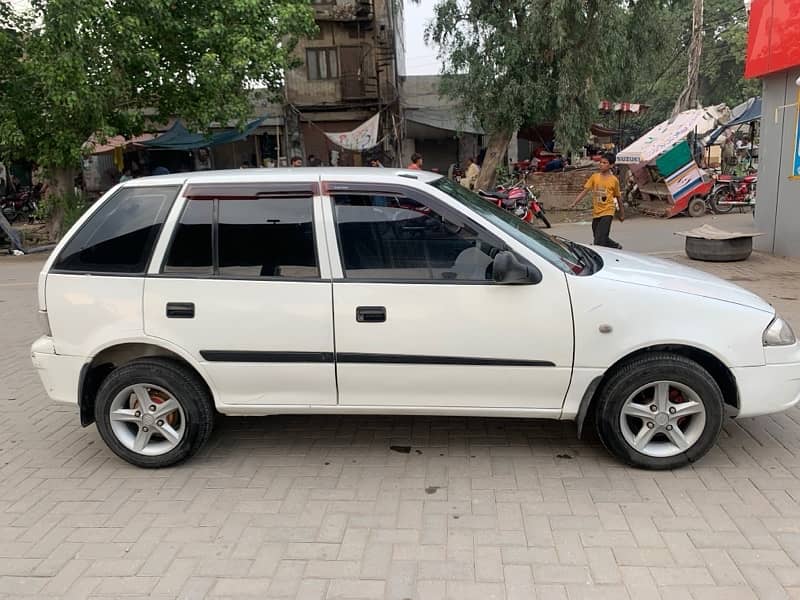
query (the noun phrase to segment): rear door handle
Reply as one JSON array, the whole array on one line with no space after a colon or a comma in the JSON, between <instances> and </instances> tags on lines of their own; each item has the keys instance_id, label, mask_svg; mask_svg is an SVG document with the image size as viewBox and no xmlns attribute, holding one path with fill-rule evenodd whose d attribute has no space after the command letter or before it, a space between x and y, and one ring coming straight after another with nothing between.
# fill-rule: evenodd
<instances>
[{"instance_id":1,"label":"rear door handle","mask_svg":"<svg viewBox=\"0 0 800 600\"><path fill-rule=\"evenodd\" d=\"M386 321L386 308L382 306L361 306L356 308L356 320L360 323L378 323Z\"/></svg>"},{"instance_id":2,"label":"rear door handle","mask_svg":"<svg viewBox=\"0 0 800 600\"><path fill-rule=\"evenodd\" d=\"M195 317L195 307L194 303L188 302L170 302L166 304L166 318L177 318L190 319Z\"/></svg>"}]
</instances>

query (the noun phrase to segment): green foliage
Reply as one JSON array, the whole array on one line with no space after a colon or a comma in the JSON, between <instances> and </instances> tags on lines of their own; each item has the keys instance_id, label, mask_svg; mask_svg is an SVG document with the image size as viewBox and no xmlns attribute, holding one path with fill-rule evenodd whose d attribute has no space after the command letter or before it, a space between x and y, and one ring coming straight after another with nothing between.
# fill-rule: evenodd
<instances>
[{"instance_id":1,"label":"green foliage","mask_svg":"<svg viewBox=\"0 0 800 600\"><path fill-rule=\"evenodd\" d=\"M691 29L691 0L500 0L438 0L426 38L438 46L443 65L443 92L459 101L464 115L474 114L488 131L510 131L526 124L552 122L556 124L556 137L563 148L578 148L584 143L590 123L601 120L596 110L599 99L636 102L651 105L650 111L626 124L635 136L668 117L686 81L688 51ZM705 0L704 46L701 64L699 98L703 106L725 102L732 107L759 93L760 83L743 79L747 26L742 0ZM605 124L616 129L617 119L611 116Z\"/></svg>"},{"instance_id":2,"label":"green foliage","mask_svg":"<svg viewBox=\"0 0 800 600\"><path fill-rule=\"evenodd\" d=\"M89 200L85 195L71 191L64 194L55 195L51 194L41 200L36 215L36 219L42 221L49 221L57 212L64 216L61 222L62 231L65 232L76 222L89 206Z\"/></svg>"},{"instance_id":3,"label":"green foliage","mask_svg":"<svg viewBox=\"0 0 800 600\"><path fill-rule=\"evenodd\" d=\"M307 0L88 0L34 0L30 15L14 14L8 0L2 0L0 14L6 25L0 36L4 59L0 65L0 155L34 160L48 167L72 167L79 160L83 143L93 134L135 134L141 132L147 118L160 123L178 114L192 126L205 129L211 122L243 121L249 116L252 88L257 85L273 96L282 88L284 70L295 65L292 51L299 37L314 34L313 12Z\"/></svg>"},{"instance_id":4,"label":"green foliage","mask_svg":"<svg viewBox=\"0 0 800 600\"><path fill-rule=\"evenodd\" d=\"M435 20L427 31L427 38L438 45L443 63L443 92L459 100L464 114L474 114L488 131L510 131L526 124L554 122L558 141L566 149L576 149L584 144L590 124L597 119L597 103L610 92L623 89L627 70L640 59L642 49L666 44L666 38L657 27L659 19L650 19L651 14L663 11L663 3L656 0L621 1L523 0L439 0L435 9Z\"/></svg>"},{"instance_id":5,"label":"green foliage","mask_svg":"<svg viewBox=\"0 0 800 600\"><path fill-rule=\"evenodd\" d=\"M626 79L617 91L618 98L652 105L649 112L630 123L634 134L641 133L669 117L676 98L685 84L691 23L691 0L675 0L653 15L664 35L671 43L644 49L638 60L633 63ZM700 68L699 101L704 107L724 103L732 107L760 94L761 86L759 80L745 80L743 75L747 40L747 17L741 0L705 0L704 19L704 42Z\"/></svg>"}]
</instances>

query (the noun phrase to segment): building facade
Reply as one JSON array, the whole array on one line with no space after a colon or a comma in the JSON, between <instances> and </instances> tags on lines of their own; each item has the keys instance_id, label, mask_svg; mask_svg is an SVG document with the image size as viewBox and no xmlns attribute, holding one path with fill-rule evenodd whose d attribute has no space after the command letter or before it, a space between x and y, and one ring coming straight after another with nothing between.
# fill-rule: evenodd
<instances>
[{"instance_id":1,"label":"building facade","mask_svg":"<svg viewBox=\"0 0 800 600\"><path fill-rule=\"evenodd\" d=\"M312 0L319 32L315 38L300 40L295 52L302 65L286 74L286 100L285 113L288 155L307 157L312 154L326 164L361 165L364 158L360 153L346 151L332 143L324 134L351 131L377 113L381 113L379 138L384 140L372 153L390 164L399 162L400 92L399 80L404 66L404 42L402 0Z\"/></svg>"},{"instance_id":2,"label":"building facade","mask_svg":"<svg viewBox=\"0 0 800 600\"><path fill-rule=\"evenodd\" d=\"M800 170L800 33L800 0L753 0L750 9L746 77L759 77L763 83L761 131L759 153L759 178L757 195L756 226L764 235L756 238L756 248L781 255L800 256Z\"/></svg>"}]
</instances>

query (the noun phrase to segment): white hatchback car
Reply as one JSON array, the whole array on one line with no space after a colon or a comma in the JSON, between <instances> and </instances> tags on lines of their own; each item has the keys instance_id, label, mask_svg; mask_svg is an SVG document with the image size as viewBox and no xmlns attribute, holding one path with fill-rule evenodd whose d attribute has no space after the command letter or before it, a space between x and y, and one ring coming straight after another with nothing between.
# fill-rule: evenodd
<instances>
[{"instance_id":1,"label":"white hatchback car","mask_svg":"<svg viewBox=\"0 0 800 600\"><path fill-rule=\"evenodd\" d=\"M39 308L46 334L34 343L31 357L51 398L77 404L83 426L95 423L111 450L134 465L162 468L192 455L209 439L215 414L264 415L284 413L469 415L569 419L594 423L606 448L627 464L656 469L679 467L700 458L712 447L720 432L726 407L739 418L782 411L800 401L800 350L790 326L761 298L720 279L666 261L583 245L549 236L435 173L387 169L303 169L195 173L144 178L119 185L93 205L58 245L39 276Z\"/></svg>"}]
</instances>

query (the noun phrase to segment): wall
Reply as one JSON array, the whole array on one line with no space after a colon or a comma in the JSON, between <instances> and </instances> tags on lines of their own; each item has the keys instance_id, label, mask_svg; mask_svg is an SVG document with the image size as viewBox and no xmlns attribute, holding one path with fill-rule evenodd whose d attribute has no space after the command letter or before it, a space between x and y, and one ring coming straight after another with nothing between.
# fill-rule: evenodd
<instances>
[{"instance_id":1,"label":"wall","mask_svg":"<svg viewBox=\"0 0 800 600\"><path fill-rule=\"evenodd\" d=\"M789 180L792 170L798 113L797 100L798 88L794 82L800 75L799 68L766 77L763 81L761 132L759 150L759 177L755 223L757 230L766 234L755 239L755 245L757 249L787 256L800 256L800 180Z\"/></svg>"},{"instance_id":2,"label":"wall","mask_svg":"<svg viewBox=\"0 0 800 600\"><path fill-rule=\"evenodd\" d=\"M535 173L529 176L528 181L535 191L539 192L539 199L544 205L546 209L556 208L563 209L568 207L582 189L586 181L594 171L593 169L582 169L558 173Z\"/></svg>"}]
</instances>

